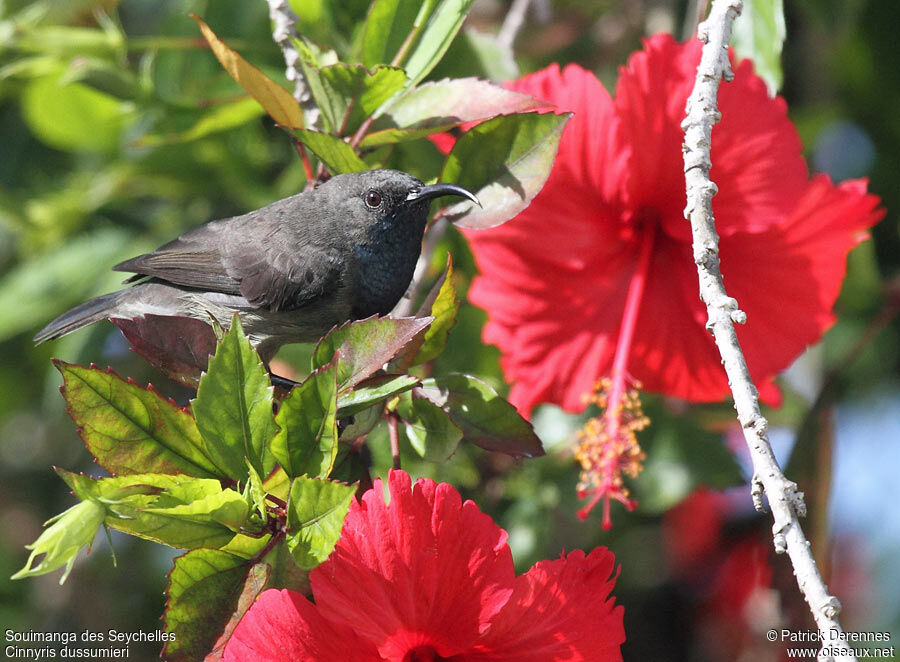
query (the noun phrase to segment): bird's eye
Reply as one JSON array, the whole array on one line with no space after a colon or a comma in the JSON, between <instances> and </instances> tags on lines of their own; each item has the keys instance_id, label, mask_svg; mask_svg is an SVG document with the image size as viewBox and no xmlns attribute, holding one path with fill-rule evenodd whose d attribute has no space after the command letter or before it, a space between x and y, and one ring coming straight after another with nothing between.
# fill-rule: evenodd
<instances>
[{"instance_id":1,"label":"bird's eye","mask_svg":"<svg viewBox=\"0 0 900 662\"><path fill-rule=\"evenodd\" d=\"M370 208L374 209L380 206L382 202L382 195L378 192L374 190L369 190L364 197L364 201L366 205Z\"/></svg>"}]
</instances>

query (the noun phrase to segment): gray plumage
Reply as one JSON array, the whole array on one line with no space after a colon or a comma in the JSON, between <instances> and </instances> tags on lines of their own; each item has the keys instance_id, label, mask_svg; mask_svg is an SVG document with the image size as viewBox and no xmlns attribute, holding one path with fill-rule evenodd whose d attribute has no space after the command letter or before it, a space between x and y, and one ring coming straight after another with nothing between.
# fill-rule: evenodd
<instances>
[{"instance_id":1,"label":"gray plumage","mask_svg":"<svg viewBox=\"0 0 900 662\"><path fill-rule=\"evenodd\" d=\"M114 270L133 273L130 287L92 299L55 318L33 338L38 343L57 338L105 318L132 318L147 314L190 317L209 322L210 315L227 328L235 311L240 315L244 330L267 362L284 343L315 341L337 323L390 312L408 288L420 252L430 199L451 194L478 202L472 193L450 183L427 186L409 174L392 170L374 170L336 176L310 191L291 196L244 215L210 222L151 252L115 265Z\"/></svg>"}]
</instances>

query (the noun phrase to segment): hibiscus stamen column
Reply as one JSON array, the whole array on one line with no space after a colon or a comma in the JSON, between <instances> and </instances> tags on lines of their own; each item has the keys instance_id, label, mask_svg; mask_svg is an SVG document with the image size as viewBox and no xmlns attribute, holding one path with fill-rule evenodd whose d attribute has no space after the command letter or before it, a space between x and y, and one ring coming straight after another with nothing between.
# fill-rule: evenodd
<instances>
[{"instance_id":1,"label":"hibiscus stamen column","mask_svg":"<svg viewBox=\"0 0 900 662\"><path fill-rule=\"evenodd\" d=\"M787 480L774 457L767 433L767 422L760 412L757 390L751 380L733 323L744 323L747 317L738 307L737 302L726 293L719 268L718 241L712 210L712 198L718 189L708 176L711 168L710 151L712 127L720 118L717 103L719 81L733 78L728 59L728 45L732 23L743 7L741 0L716 0L708 18L699 28L698 37L705 43L693 91L688 99L685 120L684 166L687 189L687 204L685 214L691 222L694 258L698 270L701 298L707 306L708 320L707 327L712 333L722 358L735 401L735 406L754 465L753 496L757 509L762 510L762 492L766 494L774 520L773 530L776 553L788 553L801 591L811 610L824 642L829 642L828 652L835 651L835 656L824 654L819 659L855 660L854 655L843 640L843 632L837 618L840 602L828 593L799 522L799 516L805 514L805 505L795 483Z\"/></svg>"},{"instance_id":2,"label":"hibiscus stamen column","mask_svg":"<svg viewBox=\"0 0 900 662\"><path fill-rule=\"evenodd\" d=\"M645 456L638 443L635 433L649 425L649 420L643 413L638 393L639 383L633 383L634 388L629 389L627 366L650 266L657 223L645 222L641 236L637 266L629 284L610 377L601 379L588 401L603 409L602 416L590 419L579 434L579 443L575 454L582 468L578 491L579 498L589 498L588 502L577 514L584 520L596 504L603 499L602 527L607 530L611 528L610 503L612 499L619 501L630 511L636 507L636 502L630 499L622 477L623 472L634 478L640 470Z\"/></svg>"}]
</instances>

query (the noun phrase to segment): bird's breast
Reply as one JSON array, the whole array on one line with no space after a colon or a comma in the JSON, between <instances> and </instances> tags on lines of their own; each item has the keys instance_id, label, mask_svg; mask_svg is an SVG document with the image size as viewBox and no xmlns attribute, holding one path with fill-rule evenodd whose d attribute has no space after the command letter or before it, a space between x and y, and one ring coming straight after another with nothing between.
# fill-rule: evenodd
<instances>
[{"instance_id":1,"label":"bird's breast","mask_svg":"<svg viewBox=\"0 0 900 662\"><path fill-rule=\"evenodd\" d=\"M356 280L354 308L354 317L360 319L375 314L387 314L396 304L407 290L412 277L421 247L421 232L406 231L379 224L368 233L364 242L354 247L354 256L356 264Z\"/></svg>"}]
</instances>

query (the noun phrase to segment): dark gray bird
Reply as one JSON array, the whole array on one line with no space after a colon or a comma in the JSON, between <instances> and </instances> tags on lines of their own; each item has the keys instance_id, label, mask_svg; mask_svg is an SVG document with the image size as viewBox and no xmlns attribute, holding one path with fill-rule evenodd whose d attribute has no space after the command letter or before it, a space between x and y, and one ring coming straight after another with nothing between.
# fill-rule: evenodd
<instances>
[{"instance_id":1,"label":"dark gray bird","mask_svg":"<svg viewBox=\"0 0 900 662\"><path fill-rule=\"evenodd\" d=\"M428 186L407 173L393 170L373 170L336 176L310 191L294 195L242 216L212 221L153 251L118 264L112 269L135 274L125 282L132 286L97 297L62 314L34 336L36 344L57 338L105 318L134 318L146 314L192 317L209 323L211 315L226 328L237 311L245 331L266 363L284 343L315 341L336 324L377 314L388 314L407 290L419 255L430 201L445 195L462 196L480 205L473 193L453 184L440 183Z\"/></svg>"}]
</instances>

